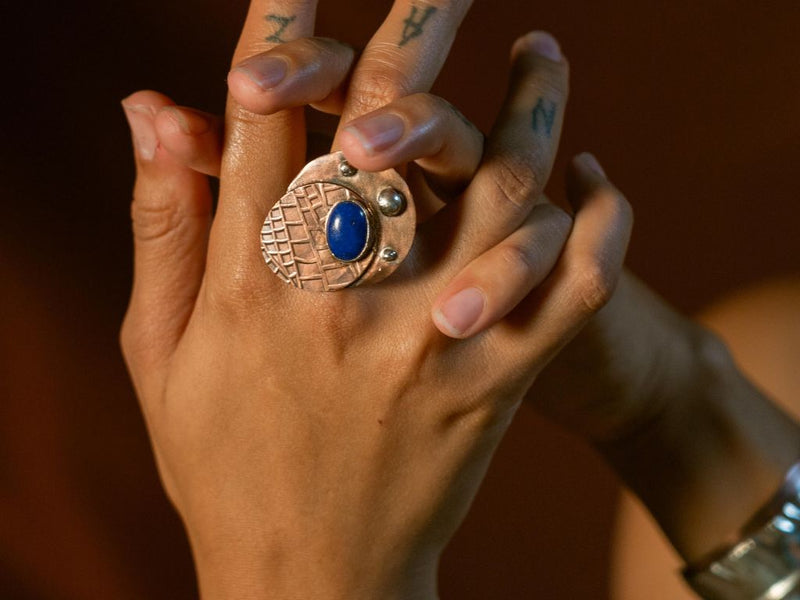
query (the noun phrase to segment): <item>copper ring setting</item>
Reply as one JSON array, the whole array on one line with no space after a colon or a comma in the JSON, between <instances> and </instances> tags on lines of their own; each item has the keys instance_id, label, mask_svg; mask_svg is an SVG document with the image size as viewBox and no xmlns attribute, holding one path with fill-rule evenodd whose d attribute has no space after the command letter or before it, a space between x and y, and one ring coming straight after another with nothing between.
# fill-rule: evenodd
<instances>
[{"instance_id":1,"label":"copper ring setting","mask_svg":"<svg viewBox=\"0 0 800 600\"><path fill-rule=\"evenodd\" d=\"M388 170L374 173L357 170L348 163L340 151L317 158L306 165L288 187L287 192L268 212L261 231L261 247L263 256L269 268L286 283L301 289L315 291L334 291L367 283L375 283L390 275L400 264L412 246L416 224L415 208L407 184L395 170Z\"/></svg>"}]
</instances>

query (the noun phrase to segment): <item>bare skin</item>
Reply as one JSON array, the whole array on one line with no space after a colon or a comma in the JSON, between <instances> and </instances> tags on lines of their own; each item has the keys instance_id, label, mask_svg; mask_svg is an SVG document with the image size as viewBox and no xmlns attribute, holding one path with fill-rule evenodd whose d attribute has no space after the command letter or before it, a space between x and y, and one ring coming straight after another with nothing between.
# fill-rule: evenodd
<instances>
[{"instance_id":1,"label":"bare skin","mask_svg":"<svg viewBox=\"0 0 800 600\"><path fill-rule=\"evenodd\" d=\"M531 404L596 445L634 490L641 494L684 559L692 561L725 540L775 489L784 470L794 458L799 434L796 425L750 385L714 334L677 313L628 273L624 273L619 287L608 304L545 371L526 396ZM454 278L448 289L464 289L466 281L474 280L496 307L507 307L486 312L472 328L457 333L440 326L441 331L453 337L469 337L490 326L526 293L524 287L507 278L493 281L492 252L476 260ZM353 139L344 146L352 163L360 165L376 164ZM547 113L538 100L532 113L541 133L547 133ZM447 138L459 129L453 120L436 135ZM411 98L394 103L390 111L403 113L402 105L415 106ZM733 501L725 490L732 485L742 490ZM590 293L581 300L591 306L600 306ZM695 527L698 518L705 527ZM209 163L220 158L208 156Z\"/></svg>"},{"instance_id":2,"label":"bare skin","mask_svg":"<svg viewBox=\"0 0 800 600\"><path fill-rule=\"evenodd\" d=\"M769 283L735 294L712 306L699 316L699 320L718 333L727 344L742 371L788 413L800 420L800 375L794 362L800 351L800 280L793 278ZM619 509L617 538L614 548L612 599L635 600L645 597L655 600L689 600L696 597L685 585L679 573L684 563L665 539L651 517L631 494L625 494Z\"/></svg>"},{"instance_id":3,"label":"bare skin","mask_svg":"<svg viewBox=\"0 0 800 600\"><path fill-rule=\"evenodd\" d=\"M795 454L799 433L796 425L746 380L716 336L676 313L628 273L623 275L618 291L611 297L608 281L615 281L621 258L617 241L626 236L625 208L595 162L591 169L597 177L587 176L587 157L575 163L567 186L572 198L595 198L592 208L577 201L574 229L555 268L512 271L512 277L493 278L498 266L509 262L509 252L490 250L463 263L459 271L447 273L448 284L431 303L431 319L440 331L453 338L483 339L499 327L525 325L514 315L534 298L560 288L574 276L582 282L581 292L567 295L591 314L601 311L525 395L533 406L592 442L645 502L684 559L692 561L722 542L772 491ZM269 52L250 56L236 67L229 78L232 94L240 104L225 131L235 165L254 159L263 164L266 146L252 155L242 152L243 141L257 138L259 119L246 118L241 132L242 105L267 117L277 105L237 75L269 57ZM538 144L557 136L560 120L559 99L540 94L511 94L512 101L524 99L530 128ZM375 168L374 146L362 135L377 112L343 124L338 140L355 166ZM489 142L488 165L498 150L520 149L521 123L513 120L519 109L509 105ZM454 160L421 164L430 157L386 153L383 160L415 160L434 181L470 186L482 179L479 168L472 184L447 168ZM449 302L466 289L483 295L482 308L468 323L449 310ZM520 240L539 240L531 210L528 220L505 240L518 256ZM521 345L534 352L541 341L512 334L497 349ZM335 83L306 97L305 103L328 102L337 96ZM528 180L524 161L502 159L500 168L513 166L513 182ZM430 565L421 580L407 578L405 591L430 589ZM415 105L410 97L396 100L385 109L398 115ZM218 580L226 567L206 568L199 556L200 574L211 572L212 585L226 585ZM483 226L509 218L496 208L484 215ZM534 167L534 181L545 181L550 158ZM591 264L579 258L578 247L587 255L605 254L607 261ZM441 130L446 139L458 138L459 126L453 121ZM588 227L595 229L578 243L575 233ZM424 134L412 127L409 139L424 140ZM734 499L726 492L732 486L743 491ZM409 35L398 46L409 44L416 35ZM221 172L224 180L226 160L223 152ZM347 112L347 99L337 109ZM180 163L180 150L170 157ZM528 378L539 371L533 364ZM506 384L515 381L506 371ZM246 197L251 185L238 193ZM442 207L431 202L432 213ZM404 149L425 147L411 143ZM468 160L464 173L473 171ZM425 106L421 96L416 106ZM469 140L468 129L460 131Z\"/></svg>"},{"instance_id":4,"label":"bare skin","mask_svg":"<svg viewBox=\"0 0 800 600\"><path fill-rule=\"evenodd\" d=\"M153 92L138 92L122 102L132 126L137 167L133 207L136 269L131 302L121 334L122 347L143 408L165 489L187 527L203 598L435 598L438 557L465 514L495 448L532 381L550 359L610 297L620 271L630 229L630 209L589 155L575 159L569 180L574 219L540 198L557 146L567 89L567 66L554 39L535 32L514 45L512 84L502 113L478 160L459 173L444 152L423 152L429 129L409 128L406 150L433 179L459 185L465 191L417 229L415 251L387 285L359 288L345 294L312 294L286 286L265 269L256 241L264 215L302 165L305 133L297 108L260 116L231 97L228 105L220 171L220 201L210 229L209 196L203 175L179 163L157 139L156 121L170 100ZM480 285L487 261L504 269L515 293L487 298L473 320L485 333L465 341L452 339L473 333L457 307L433 301L449 282L461 282L445 296ZM232 92L265 49L263 14L274 14L270 2L253 2L229 78ZM341 144L347 144L348 127L367 154L365 121L349 120L368 106L363 99L345 103ZM296 19L277 21L282 35L311 35L313 3L298 2ZM446 117L447 106L420 94L414 106L452 124L445 129L468 139L477 132ZM422 33L405 40L399 58L412 61L424 46ZM398 2L377 37L395 31L407 3ZM530 118L543 97L551 107L545 131ZM417 69L417 88L429 86L441 62L438 53L429 71ZM460 3L438 3L454 31ZM317 102L315 84L301 103ZM360 61L351 84L358 90ZM395 106L413 124L412 113ZM398 160L388 149L383 159Z\"/></svg>"}]
</instances>

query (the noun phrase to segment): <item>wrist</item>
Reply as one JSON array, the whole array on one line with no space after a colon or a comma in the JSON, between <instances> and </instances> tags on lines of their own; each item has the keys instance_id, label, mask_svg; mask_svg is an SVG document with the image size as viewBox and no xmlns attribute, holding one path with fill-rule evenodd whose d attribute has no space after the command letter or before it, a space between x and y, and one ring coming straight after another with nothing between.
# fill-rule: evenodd
<instances>
[{"instance_id":1,"label":"wrist","mask_svg":"<svg viewBox=\"0 0 800 600\"><path fill-rule=\"evenodd\" d=\"M383 553L384 559L377 558L382 553L376 548L364 548L362 552L344 540L334 544L318 536L315 540L306 535L305 542L294 541L281 532L276 531L269 543L250 543L238 534L214 535L213 542L207 538L201 542L197 536L190 536L201 599L206 600L226 600L233 598L244 600L295 600L300 597L309 600L437 600L437 585L438 557L428 560L418 558L402 561L397 554Z\"/></svg>"},{"instance_id":2,"label":"wrist","mask_svg":"<svg viewBox=\"0 0 800 600\"><path fill-rule=\"evenodd\" d=\"M645 504L684 559L693 561L727 542L780 485L785 472L797 458L800 451L800 430L790 418L779 410L740 373L724 345L709 332L693 325L682 340L684 348L663 365L649 391L658 410L637 429L620 438L598 444L600 450L624 480Z\"/></svg>"}]
</instances>

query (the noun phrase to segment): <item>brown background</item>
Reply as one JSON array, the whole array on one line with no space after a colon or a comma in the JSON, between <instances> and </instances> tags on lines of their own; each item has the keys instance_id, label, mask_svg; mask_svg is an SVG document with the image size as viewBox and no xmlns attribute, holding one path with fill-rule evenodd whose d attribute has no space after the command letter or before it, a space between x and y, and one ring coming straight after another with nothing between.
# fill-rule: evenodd
<instances>
[{"instance_id":1,"label":"brown background","mask_svg":"<svg viewBox=\"0 0 800 600\"><path fill-rule=\"evenodd\" d=\"M0 583L0 598L26 599L121 598L182 599L195 595L191 563L179 523L160 492L143 425L116 346L116 331L125 307L131 262L127 207L133 175L127 129L117 102L133 90L147 87L164 91L180 102L220 112L224 101L227 64L246 7L244 1L140 2L88 2L45 6L29 2L3 8L5 70L0 153ZM558 196L565 157L587 148L596 153L636 208L637 223L628 264L682 310L693 311L730 289L797 269L798 233L795 183L800 159L800 5L794 0L763 2L728 0L693 2L478 0L465 24L437 89L484 129L490 126L505 80L507 51L514 37L536 27L557 34L572 64L573 82L561 157L551 188ZM616 487L612 476L584 447L523 409L503 444L472 513L444 559L441 587L443 598L603 598ZM362 46L385 12L389 3L321 0L320 32Z\"/></svg>"}]
</instances>

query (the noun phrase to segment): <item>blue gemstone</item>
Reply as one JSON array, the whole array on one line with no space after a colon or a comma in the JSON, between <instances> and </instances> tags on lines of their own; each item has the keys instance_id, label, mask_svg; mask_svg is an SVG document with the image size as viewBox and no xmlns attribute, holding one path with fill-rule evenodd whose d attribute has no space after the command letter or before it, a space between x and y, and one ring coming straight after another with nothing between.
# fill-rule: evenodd
<instances>
[{"instance_id":1,"label":"blue gemstone","mask_svg":"<svg viewBox=\"0 0 800 600\"><path fill-rule=\"evenodd\" d=\"M342 261L352 261L358 259L364 252L367 246L369 229L367 215L365 209L356 202L344 201L335 205L328 215L326 233L328 245L334 257Z\"/></svg>"}]
</instances>

